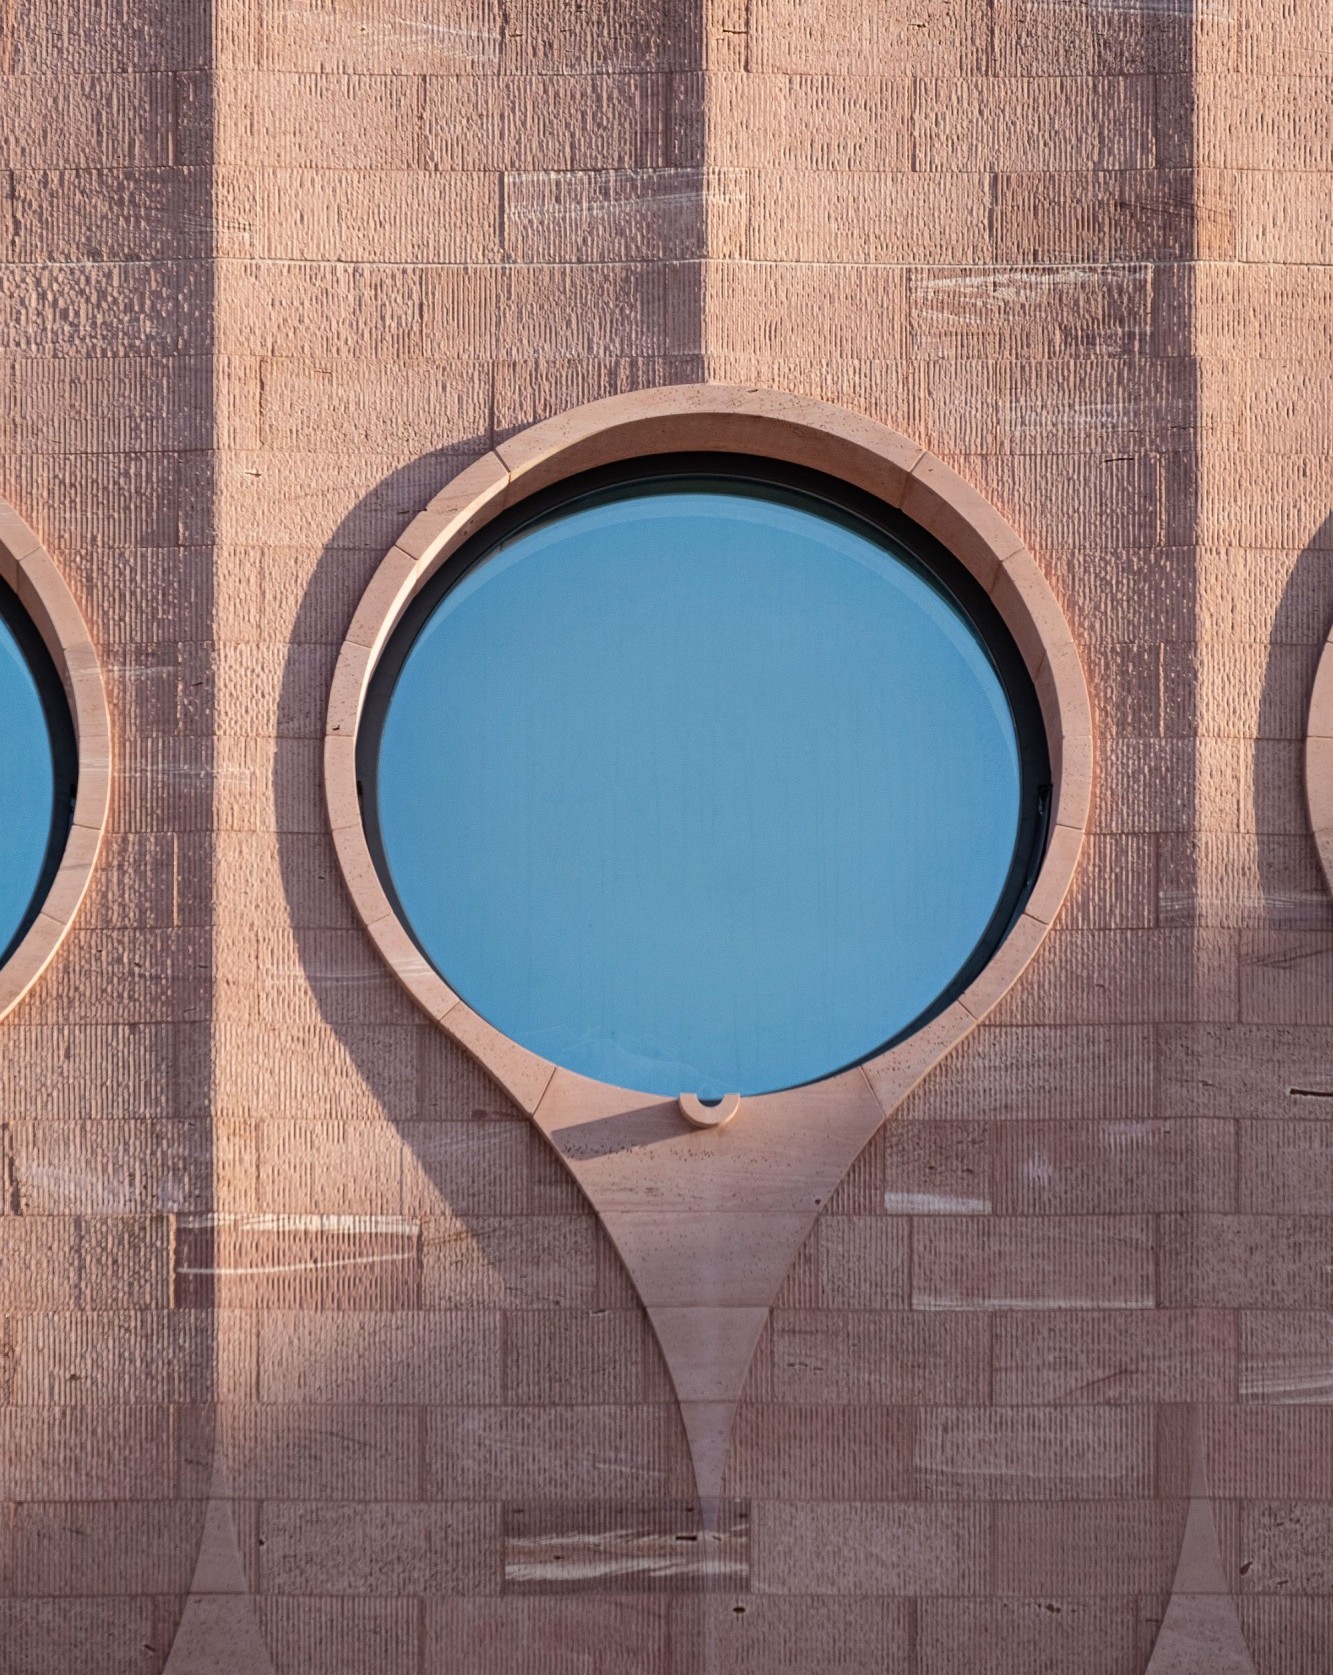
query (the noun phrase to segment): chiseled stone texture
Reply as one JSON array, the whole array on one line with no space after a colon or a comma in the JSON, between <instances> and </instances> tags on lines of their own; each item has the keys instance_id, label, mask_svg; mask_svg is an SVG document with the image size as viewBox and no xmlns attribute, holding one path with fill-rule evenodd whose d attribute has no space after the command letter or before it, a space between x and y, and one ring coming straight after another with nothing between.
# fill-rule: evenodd
<instances>
[{"instance_id":1,"label":"chiseled stone texture","mask_svg":"<svg viewBox=\"0 0 1333 1675\"><path fill-rule=\"evenodd\" d=\"M190 1588L203 1621L247 1620L279 1675L800 1675L900 1670L906 1675L1128 1675L1146 1668L1176 1572L1197 1438L1236 1614L1259 1675L1316 1675L1333 1640L1333 1290L1333 913L1307 827L1300 768L1308 685L1333 612L1333 462L1325 387L1333 370L1333 73L1324 0L1108 5L1029 0L587 0L39 0L4 21L0 489L42 534L86 615L109 682L118 762L111 828L89 901L54 967L0 1031L0 1663L26 1675L164 1670ZM352 915L325 827L318 749L332 663L361 590L402 527L455 472L522 426L610 392L704 378L787 388L878 417L954 464L1023 534L1067 613L1092 688L1098 753L1092 829L1071 895L1043 951L995 1013L922 1083L852 1169L784 1282L737 1414L722 1506L700 1520L681 1421L650 1325L594 1214L519 1110L400 992ZM210 1504L236 1550L224 1580L197 1559Z\"/></svg>"}]
</instances>

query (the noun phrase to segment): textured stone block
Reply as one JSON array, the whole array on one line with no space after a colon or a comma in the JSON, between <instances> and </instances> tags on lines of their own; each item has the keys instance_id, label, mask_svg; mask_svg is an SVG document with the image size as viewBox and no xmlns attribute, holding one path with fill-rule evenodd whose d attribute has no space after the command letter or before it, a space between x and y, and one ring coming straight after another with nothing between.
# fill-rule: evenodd
<instances>
[{"instance_id":1,"label":"textured stone block","mask_svg":"<svg viewBox=\"0 0 1333 1675\"><path fill-rule=\"evenodd\" d=\"M426 1494L435 1499L454 1495L478 1500L551 1496L570 1501L688 1495L694 1487L675 1401L658 1404L484 1408L433 1407L425 1413L424 1452Z\"/></svg>"},{"instance_id":2,"label":"textured stone block","mask_svg":"<svg viewBox=\"0 0 1333 1675\"><path fill-rule=\"evenodd\" d=\"M844 1501L884 1501L908 1498L912 1484L912 1430L909 1410L884 1407L803 1406L743 1403L737 1412L732 1431L726 1482L731 1493L759 1500Z\"/></svg>"},{"instance_id":3,"label":"textured stone block","mask_svg":"<svg viewBox=\"0 0 1333 1675\"><path fill-rule=\"evenodd\" d=\"M1132 1602L1065 1599L1007 1599L998 1601L922 1600L919 1610L916 1645L917 1665L922 1675L1010 1675L1021 1668L1028 1675L1059 1675L1075 1666L1085 1675L1118 1675L1136 1660L1135 1610Z\"/></svg>"},{"instance_id":4,"label":"textured stone block","mask_svg":"<svg viewBox=\"0 0 1333 1675\"><path fill-rule=\"evenodd\" d=\"M500 1323L494 1315L453 1311L446 1313L331 1314L327 1315L265 1313L259 1319L259 1399L264 1403L427 1404L445 1401L496 1401L500 1394Z\"/></svg>"},{"instance_id":5,"label":"textured stone block","mask_svg":"<svg viewBox=\"0 0 1333 1675\"><path fill-rule=\"evenodd\" d=\"M1241 1589L1244 1594L1327 1596L1333 1589L1333 1507L1305 1499L1298 1501L1259 1502L1242 1507L1240 1544L1242 1577Z\"/></svg>"},{"instance_id":6,"label":"textured stone block","mask_svg":"<svg viewBox=\"0 0 1333 1675\"><path fill-rule=\"evenodd\" d=\"M496 1592L499 1579L498 1509L457 1503L309 1503L269 1500L261 1507L261 1592L272 1595L408 1595Z\"/></svg>"},{"instance_id":7,"label":"textured stone block","mask_svg":"<svg viewBox=\"0 0 1333 1675\"><path fill-rule=\"evenodd\" d=\"M781 1501L756 1503L753 1510L756 1552L752 1583L757 1593L786 1592L787 1578L799 1569L810 1592L835 1595L919 1595L972 1593L983 1586L989 1562L989 1534L983 1508L911 1504L828 1504Z\"/></svg>"},{"instance_id":8,"label":"textured stone block","mask_svg":"<svg viewBox=\"0 0 1333 1675\"><path fill-rule=\"evenodd\" d=\"M510 1595L491 1599L430 1599L426 1601L423 1636L424 1658L443 1665L465 1644L479 1660L478 1675L656 1675L678 1641L667 1616L672 1596L583 1594L570 1597Z\"/></svg>"},{"instance_id":9,"label":"textured stone block","mask_svg":"<svg viewBox=\"0 0 1333 1675\"><path fill-rule=\"evenodd\" d=\"M697 1503L564 1503L544 1501L504 1509L504 1589L513 1594L597 1593L611 1584L617 1591L686 1593L745 1589L749 1578L750 1517L745 1503L719 1502L710 1523L701 1525Z\"/></svg>"},{"instance_id":10,"label":"textured stone block","mask_svg":"<svg viewBox=\"0 0 1333 1675\"><path fill-rule=\"evenodd\" d=\"M989 1381L990 1342L988 1321L980 1314L950 1317L909 1313L837 1313L780 1310L774 1313L767 1345L762 1339L750 1377L751 1398L793 1403L941 1403L982 1400Z\"/></svg>"},{"instance_id":11,"label":"textured stone block","mask_svg":"<svg viewBox=\"0 0 1333 1675\"><path fill-rule=\"evenodd\" d=\"M603 1232L592 1215L574 1216L469 1217L465 1224L449 1217L426 1223L423 1229L424 1307L439 1308L488 1306L515 1309L554 1308L588 1310L600 1301Z\"/></svg>"},{"instance_id":12,"label":"textured stone block","mask_svg":"<svg viewBox=\"0 0 1333 1675\"><path fill-rule=\"evenodd\" d=\"M84 1499L81 1504L31 1502L16 1509L13 1531L14 1555L13 1592L19 1595L101 1596L183 1595L189 1589L205 1513L200 1502L141 1499L98 1502Z\"/></svg>"},{"instance_id":13,"label":"textured stone block","mask_svg":"<svg viewBox=\"0 0 1333 1675\"><path fill-rule=\"evenodd\" d=\"M158 1627L164 1627L157 1602L150 1597L69 1599L48 1597L40 1598L7 1599L0 1603L0 1636L15 1667L35 1675L65 1675L69 1669L97 1667L108 1675L138 1675L144 1668L144 1645L159 1651Z\"/></svg>"},{"instance_id":14,"label":"textured stone block","mask_svg":"<svg viewBox=\"0 0 1333 1675\"><path fill-rule=\"evenodd\" d=\"M411 1599L300 1597L261 1597L255 1604L262 1633L278 1668L293 1675L380 1675L385 1669L410 1668L416 1657L419 1638L419 1605Z\"/></svg>"},{"instance_id":15,"label":"textured stone block","mask_svg":"<svg viewBox=\"0 0 1333 1675\"><path fill-rule=\"evenodd\" d=\"M1239 1315L1240 1393L1242 1399L1266 1403L1333 1403L1333 1314L1285 1309L1270 1313L1247 1311Z\"/></svg>"},{"instance_id":16,"label":"textured stone block","mask_svg":"<svg viewBox=\"0 0 1333 1675\"><path fill-rule=\"evenodd\" d=\"M1011 1311L995 1320L993 1360L994 1398L997 1403L1037 1404L1076 1403L1093 1405L1158 1402L1224 1402L1236 1399L1238 1355L1234 1317L1221 1311L1146 1310L1118 1312Z\"/></svg>"},{"instance_id":17,"label":"textured stone block","mask_svg":"<svg viewBox=\"0 0 1333 1675\"><path fill-rule=\"evenodd\" d=\"M863 74L871 67L906 75L983 72L990 60L990 37L986 21L973 9L954 0L931 0L913 16L891 12L867 12L850 0L838 0L817 18L795 0L759 0L749 15L751 65L758 70L772 72Z\"/></svg>"},{"instance_id":18,"label":"textured stone block","mask_svg":"<svg viewBox=\"0 0 1333 1675\"><path fill-rule=\"evenodd\" d=\"M1161 1302L1168 1307L1322 1308L1333 1302L1333 1277L1325 1260L1333 1223L1327 1216L1206 1215L1162 1217L1159 1226L1158 1268Z\"/></svg>"},{"instance_id":19,"label":"textured stone block","mask_svg":"<svg viewBox=\"0 0 1333 1675\"><path fill-rule=\"evenodd\" d=\"M1152 1422L1146 1409L1098 1410L1083 1406L1076 1410L925 1410L918 1419L913 1460L916 1482L925 1498L963 1501L1039 1499L1053 1501L1075 1498L1097 1501L1144 1498L1152 1492L1155 1451Z\"/></svg>"},{"instance_id":20,"label":"textured stone block","mask_svg":"<svg viewBox=\"0 0 1333 1675\"><path fill-rule=\"evenodd\" d=\"M1234 1125L1223 1122L1181 1120L1171 1123L1128 1121L1093 1123L1016 1124L996 1130L993 1139L992 1205L997 1214L1011 1216L1042 1214L1127 1214L1157 1211L1229 1211L1236 1205L1236 1137Z\"/></svg>"},{"instance_id":21,"label":"textured stone block","mask_svg":"<svg viewBox=\"0 0 1333 1675\"><path fill-rule=\"evenodd\" d=\"M549 1312L515 1311L506 1318L504 1340L504 1387L507 1400L521 1404L628 1403L642 1397L644 1336L649 1329L642 1312L562 1310Z\"/></svg>"},{"instance_id":22,"label":"textured stone block","mask_svg":"<svg viewBox=\"0 0 1333 1675\"><path fill-rule=\"evenodd\" d=\"M1129 1593L1169 1592L1180 1548L1186 1504L1145 1500L1138 1502L1043 1504L1002 1503L997 1509L994 1538L997 1558L995 1590L1001 1596L1052 1598L1112 1597Z\"/></svg>"},{"instance_id":23,"label":"textured stone block","mask_svg":"<svg viewBox=\"0 0 1333 1675\"><path fill-rule=\"evenodd\" d=\"M913 1307L920 1309L1136 1309L1154 1306L1153 1226L1147 1217L1123 1215L1042 1218L922 1217L913 1222Z\"/></svg>"}]
</instances>

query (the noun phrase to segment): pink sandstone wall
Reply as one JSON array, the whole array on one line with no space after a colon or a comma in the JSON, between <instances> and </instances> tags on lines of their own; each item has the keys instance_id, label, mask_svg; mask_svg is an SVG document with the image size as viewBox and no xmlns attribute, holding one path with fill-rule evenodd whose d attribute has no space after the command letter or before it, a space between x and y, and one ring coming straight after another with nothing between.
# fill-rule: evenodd
<instances>
[{"instance_id":1,"label":"pink sandstone wall","mask_svg":"<svg viewBox=\"0 0 1333 1675\"><path fill-rule=\"evenodd\" d=\"M306 1675L882 1675L1141 1674L1319 1675L1333 1658L1333 1128L1333 913L1304 814L1299 750L1315 656L1333 618L1333 483L1326 390L1333 350L1333 67L1321 0L972 1L562 0L44 0L0 15L10 261L0 276L6 419L0 490L41 531L87 614L112 688L119 766L112 832L93 896L55 968L0 1029L0 1670ZM397 989L352 915L325 831L317 753L332 662L361 589L402 526L459 467L517 427L614 390L700 379L759 382L837 401L913 435L983 489L1027 539L1068 613L1094 694L1100 770L1085 863L1051 940L997 1013L926 1080L854 1168L795 1267L757 1355L735 1435L722 1536L698 1532L684 1435L653 1335L596 1219L515 1108ZM1167 1617L1191 1493L1217 1537L1221 1593Z\"/></svg>"}]
</instances>

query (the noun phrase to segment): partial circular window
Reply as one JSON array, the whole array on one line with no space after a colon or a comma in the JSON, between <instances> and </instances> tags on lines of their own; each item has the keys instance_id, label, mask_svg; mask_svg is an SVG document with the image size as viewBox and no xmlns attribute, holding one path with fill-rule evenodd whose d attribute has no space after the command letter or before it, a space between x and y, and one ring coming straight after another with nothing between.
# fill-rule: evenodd
<instances>
[{"instance_id":1,"label":"partial circular window","mask_svg":"<svg viewBox=\"0 0 1333 1675\"><path fill-rule=\"evenodd\" d=\"M77 784L77 759L73 718L58 671L33 622L12 589L0 581L0 714L5 720L0 732L0 964L8 960L23 940L41 910L64 856L72 825Z\"/></svg>"},{"instance_id":2,"label":"partial circular window","mask_svg":"<svg viewBox=\"0 0 1333 1675\"><path fill-rule=\"evenodd\" d=\"M815 1081L874 1055L932 1019L975 978L1024 907L1044 851L1052 771L1034 683L999 613L974 576L921 528L867 494L812 470L713 453L641 459L566 479L501 514L434 573L398 623L371 677L355 747L365 829L383 889L427 961L476 1013L523 1048L587 1076L652 1094L756 1094Z\"/></svg>"}]
</instances>

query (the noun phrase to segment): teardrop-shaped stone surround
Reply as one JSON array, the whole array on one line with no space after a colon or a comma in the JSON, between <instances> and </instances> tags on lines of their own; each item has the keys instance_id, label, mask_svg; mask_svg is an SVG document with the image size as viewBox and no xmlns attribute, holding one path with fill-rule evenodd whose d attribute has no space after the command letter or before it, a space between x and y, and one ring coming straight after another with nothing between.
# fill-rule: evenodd
<instances>
[{"instance_id":1,"label":"teardrop-shaped stone surround","mask_svg":"<svg viewBox=\"0 0 1333 1675\"><path fill-rule=\"evenodd\" d=\"M461 473L415 518L375 573L354 617L334 675L325 736L326 795L335 844L351 896L373 940L413 998L488 1070L541 1129L602 1218L653 1322L681 1407L700 1495L706 1507L719 1498L731 1423L754 1349L779 1286L820 1212L858 1153L916 1082L993 1007L1028 964L1059 908L1076 866L1091 799L1092 743L1088 695L1077 652L1057 600L1013 528L945 465L891 429L821 402L748 388L694 385L661 388L593 403L518 433ZM367 686L382 649L413 596L460 545L505 508L552 483L597 466L658 454L705 451L744 453L824 471L900 509L949 549L988 591L1014 638L1039 693L1055 782L1049 846L1026 908L979 977L951 1006L915 1035L863 1065L796 1089L750 1098L726 1127L702 1130L687 1122L676 1104L600 1083L557 1068L498 1032L455 996L417 949L389 903L367 845L357 791L354 744Z\"/></svg>"}]
</instances>

